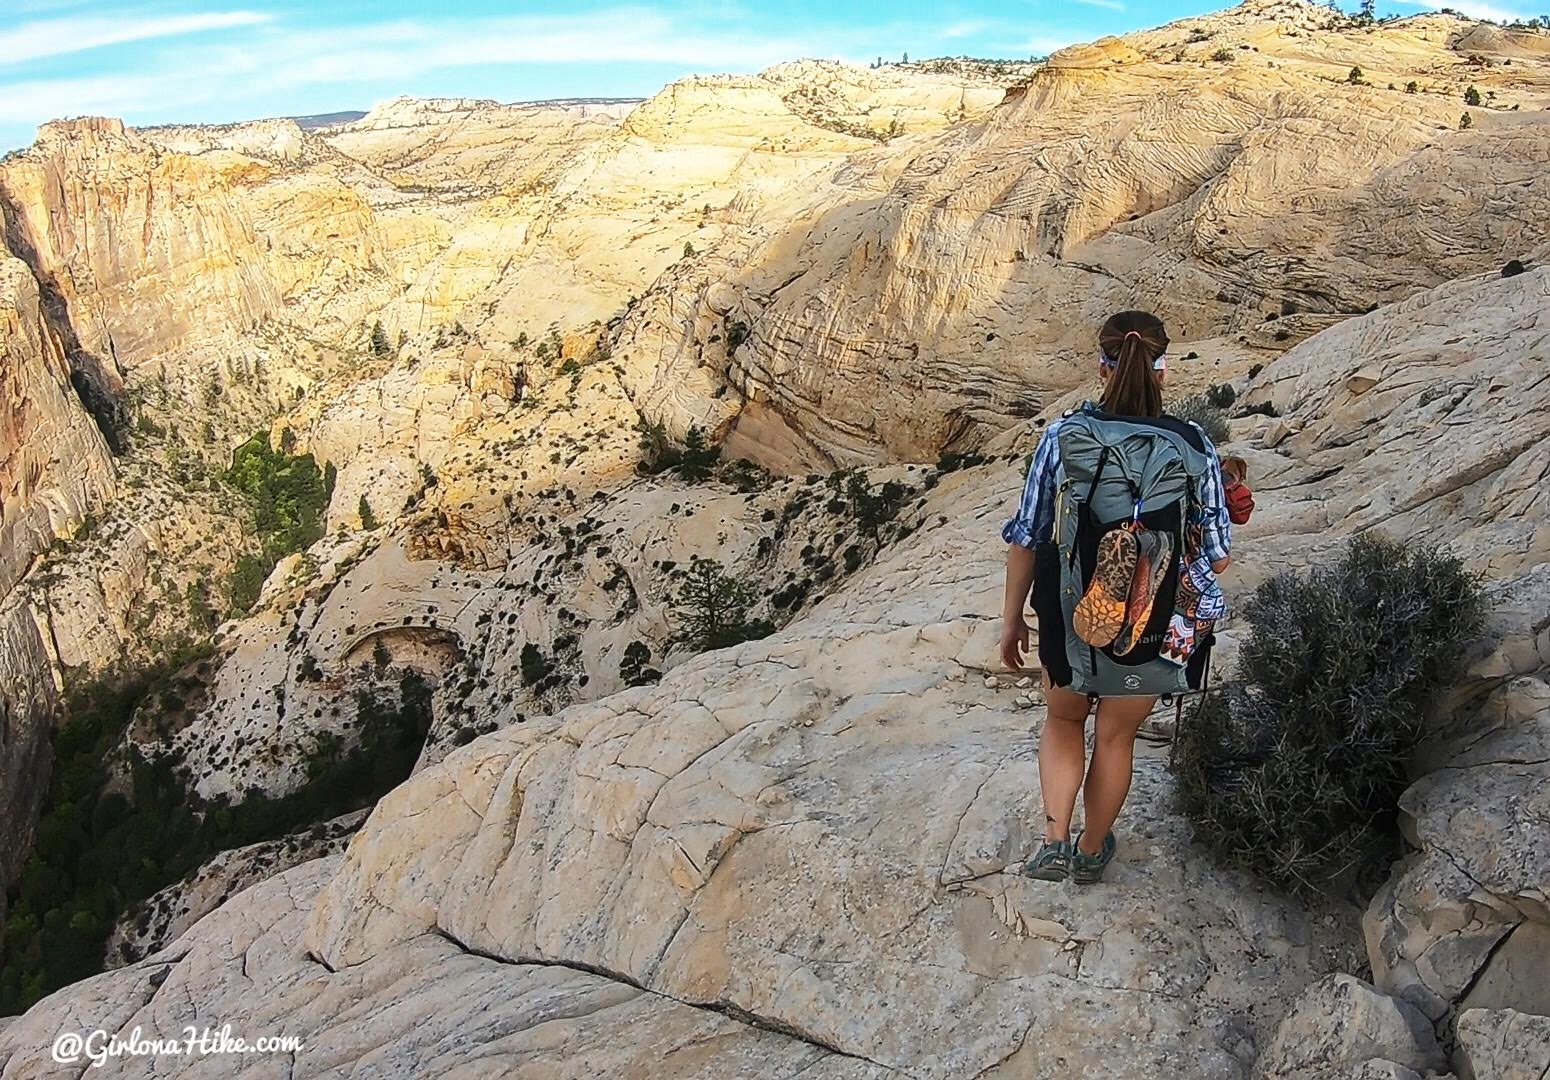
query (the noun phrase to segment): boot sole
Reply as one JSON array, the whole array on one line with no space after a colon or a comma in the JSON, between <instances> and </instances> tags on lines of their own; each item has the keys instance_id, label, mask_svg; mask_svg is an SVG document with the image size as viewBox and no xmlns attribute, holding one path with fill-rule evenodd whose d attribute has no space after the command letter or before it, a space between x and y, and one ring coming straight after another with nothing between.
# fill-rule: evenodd
<instances>
[{"instance_id":1,"label":"boot sole","mask_svg":"<svg viewBox=\"0 0 1550 1080\"><path fill-rule=\"evenodd\" d=\"M1172 553L1172 537L1162 533L1150 533L1156 540L1138 544L1137 562L1130 589L1129 603L1124 625L1116 636L1114 647L1115 655L1127 655L1138 643L1150 620L1158 591L1165 576ZM1156 547L1155 552L1146 552L1146 547Z\"/></svg>"},{"instance_id":2,"label":"boot sole","mask_svg":"<svg viewBox=\"0 0 1550 1080\"><path fill-rule=\"evenodd\" d=\"M1073 613L1073 628L1080 639L1096 647L1108 646L1123 629L1126 610L1126 599L1135 570L1138 554L1136 538L1128 529L1111 530L1100 540L1093 579Z\"/></svg>"}]
</instances>

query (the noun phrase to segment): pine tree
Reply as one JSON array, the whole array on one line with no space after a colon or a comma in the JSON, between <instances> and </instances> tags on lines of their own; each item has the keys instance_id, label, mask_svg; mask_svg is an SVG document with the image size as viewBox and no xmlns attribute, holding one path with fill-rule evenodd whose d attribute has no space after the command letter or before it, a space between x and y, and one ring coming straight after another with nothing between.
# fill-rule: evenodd
<instances>
[{"instance_id":1,"label":"pine tree","mask_svg":"<svg viewBox=\"0 0 1550 1080\"><path fill-rule=\"evenodd\" d=\"M391 352L391 345L386 332L380 320L377 320L372 329L370 339L370 347L373 355L379 357L387 357Z\"/></svg>"},{"instance_id":2,"label":"pine tree","mask_svg":"<svg viewBox=\"0 0 1550 1080\"><path fill-rule=\"evenodd\" d=\"M1414 94L1418 93L1419 87L1417 81L1411 81L1406 84L1405 91L1408 94Z\"/></svg>"},{"instance_id":3,"label":"pine tree","mask_svg":"<svg viewBox=\"0 0 1550 1080\"><path fill-rule=\"evenodd\" d=\"M1467 112L1461 115L1459 126L1459 130L1467 130L1471 128L1473 123L1472 116Z\"/></svg>"},{"instance_id":4,"label":"pine tree","mask_svg":"<svg viewBox=\"0 0 1550 1080\"><path fill-rule=\"evenodd\" d=\"M720 447L709 442L704 431L699 426L691 426L686 434L679 467L679 473L684 479L696 482L708 479L720 455Z\"/></svg>"},{"instance_id":5,"label":"pine tree","mask_svg":"<svg viewBox=\"0 0 1550 1080\"><path fill-rule=\"evenodd\" d=\"M1348 82L1352 85L1363 85L1364 77L1362 70L1359 66L1353 66L1348 75Z\"/></svg>"},{"instance_id":6,"label":"pine tree","mask_svg":"<svg viewBox=\"0 0 1550 1080\"><path fill-rule=\"evenodd\" d=\"M713 559L695 556L677 597L676 608L689 643L701 650L725 647L768 635L774 627L766 620L748 621L747 615L756 598L754 590L747 584L728 575L719 562Z\"/></svg>"},{"instance_id":7,"label":"pine tree","mask_svg":"<svg viewBox=\"0 0 1550 1080\"><path fill-rule=\"evenodd\" d=\"M1481 104L1481 96L1478 90L1475 86L1471 85L1465 90L1464 99L1466 105L1472 107L1479 107Z\"/></svg>"},{"instance_id":8,"label":"pine tree","mask_svg":"<svg viewBox=\"0 0 1550 1080\"><path fill-rule=\"evenodd\" d=\"M360 497L358 505L358 515L363 529L367 531L374 531L380 525L375 518L367 497L364 493Z\"/></svg>"},{"instance_id":9,"label":"pine tree","mask_svg":"<svg viewBox=\"0 0 1550 1080\"><path fill-rule=\"evenodd\" d=\"M651 658L651 651L644 641L634 640L625 649L621 659L620 670L620 679L628 686L638 686L659 681L662 673L648 666Z\"/></svg>"}]
</instances>

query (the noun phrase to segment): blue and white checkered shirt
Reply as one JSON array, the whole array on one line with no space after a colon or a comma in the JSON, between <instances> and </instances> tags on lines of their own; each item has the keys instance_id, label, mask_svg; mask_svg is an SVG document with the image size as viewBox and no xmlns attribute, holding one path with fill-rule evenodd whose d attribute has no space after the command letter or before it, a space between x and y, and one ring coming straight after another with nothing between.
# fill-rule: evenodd
<instances>
[{"instance_id":1,"label":"blue and white checkered shirt","mask_svg":"<svg viewBox=\"0 0 1550 1080\"><path fill-rule=\"evenodd\" d=\"M1035 452L1016 514L1002 528L1002 538L1008 543L1030 548L1052 539L1056 493L1056 476L1060 462L1058 431L1063 420L1058 418L1047 427ZM1192 424L1200 434L1209 466L1200 481L1194 523L1201 528L1201 554L1213 563L1228 557L1231 549L1231 527L1220 466L1214 446L1199 426Z\"/></svg>"}]
</instances>

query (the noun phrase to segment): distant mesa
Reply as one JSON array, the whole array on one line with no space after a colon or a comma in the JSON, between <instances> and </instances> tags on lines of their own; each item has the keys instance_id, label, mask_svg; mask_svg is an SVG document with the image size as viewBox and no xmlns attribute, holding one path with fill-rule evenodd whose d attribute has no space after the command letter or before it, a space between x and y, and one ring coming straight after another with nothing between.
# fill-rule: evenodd
<instances>
[{"instance_id":1,"label":"distant mesa","mask_svg":"<svg viewBox=\"0 0 1550 1080\"><path fill-rule=\"evenodd\" d=\"M285 117L295 122L301 128L305 130L313 130L326 128L354 122L363 118L368 114L364 111L358 110L346 110L312 115Z\"/></svg>"}]
</instances>

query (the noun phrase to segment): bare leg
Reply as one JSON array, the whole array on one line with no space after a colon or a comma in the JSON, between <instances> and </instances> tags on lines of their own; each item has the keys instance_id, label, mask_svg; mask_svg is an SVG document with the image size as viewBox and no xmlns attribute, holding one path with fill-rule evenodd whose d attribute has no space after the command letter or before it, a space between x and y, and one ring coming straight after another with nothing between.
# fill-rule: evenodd
<instances>
[{"instance_id":1,"label":"bare leg","mask_svg":"<svg viewBox=\"0 0 1550 1080\"><path fill-rule=\"evenodd\" d=\"M1134 743L1138 729L1157 702L1154 697L1104 697L1099 703L1096 720L1094 749L1084 788L1085 825L1080 843L1086 844L1085 854L1098 854L1105 836L1111 829L1126 799L1132 780Z\"/></svg>"},{"instance_id":2,"label":"bare leg","mask_svg":"<svg viewBox=\"0 0 1550 1080\"><path fill-rule=\"evenodd\" d=\"M1038 750L1040 783L1044 808L1046 841L1069 840L1071 819L1078 790L1081 785L1085 766L1085 724L1090 708L1090 701L1085 695L1051 685L1047 676L1044 681L1046 694L1047 715Z\"/></svg>"}]
</instances>

